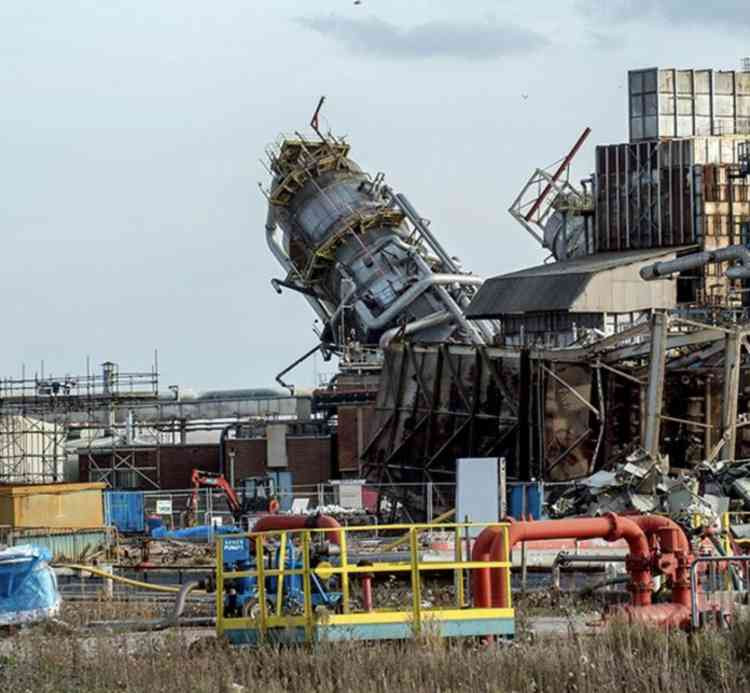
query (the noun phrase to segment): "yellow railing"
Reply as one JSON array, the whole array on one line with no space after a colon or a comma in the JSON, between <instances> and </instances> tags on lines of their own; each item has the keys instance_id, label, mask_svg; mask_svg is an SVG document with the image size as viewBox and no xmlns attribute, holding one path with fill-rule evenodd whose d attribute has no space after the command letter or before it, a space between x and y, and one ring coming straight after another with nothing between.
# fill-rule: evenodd
<instances>
[{"instance_id":1,"label":"yellow railing","mask_svg":"<svg viewBox=\"0 0 750 693\"><path fill-rule=\"evenodd\" d=\"M418 633L425 622L486 622L490 619L513 619L514 613L510 602L506 608L478 608L469 606L466 591L466 578L470 571L482 568L506 568L507 594L510 595L510 560L507 552L501 561L472 561L464 549L466 539L460 535L468 529L492 526L505 533L505 546L508 546L508 523L461 523L443 524L394 525L269 531L255 534L225 535L217 540L216 595L217 631L219 635L238 630L255 631L261 640L272 630L303 628L306 641L314 639L316 628L335 627L359 628L407 623L412 632ZM352 609L351 581L358 576L377 573L410 573L411 605L401 609L375 609L368 611ZM408 537L409 555L405 561L373 561L367 565L353 565L350 559L352 535L376 532L380 535L384 532L405 532ZM224 617L225 582L245 577L255 578L257 594L256 613L240 617ZM454 604L449 607L424 607L422 596L422 575L432 571L453 571L455 584ZM437 530L453 532L455 545L453 560L421 560L420 535ZM224 571L224 542L227 538L249 540L254 550L255 565L250 571ZM313 575L324 582L333 576L340 576L340 613L332 613L326 609L313 609ZM313 568L309 562L315 537L327 538L336 535L339 545L338 566L325 561ZM303 600L301 613L288 613L284 603L284 577L299 575L302 579ZM271 542L278 543L278 562L275 567L268 567L264 555L264 545ZM286 547L291 540L303 567L292 568L286 565ZM277 584L273 596L269 595L265 578L277 577Z\"/></svg>"},{"instance_id":2,"label":"yellow railing","mask_svg":"<svg viewBox=\"0 0 750 693\"><path fill-rule=\"evenodd\" d=\"M738 520L745 523L750 522L750 512L746 511L732 511L723 513L721 518L722 534L722 545L725 549L726 555L733 555L731 531L731 523ZM734 539L735 544L750 544L750 539Z\"/></svg>"}]
</instances>

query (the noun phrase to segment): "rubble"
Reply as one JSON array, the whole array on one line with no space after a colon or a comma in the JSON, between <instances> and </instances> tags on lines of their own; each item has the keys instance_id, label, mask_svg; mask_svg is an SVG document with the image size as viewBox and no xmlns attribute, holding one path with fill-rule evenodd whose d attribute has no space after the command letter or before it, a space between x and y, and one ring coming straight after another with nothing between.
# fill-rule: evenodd
<instances>
[{"instance_id":1,"label":"rubble","mask_svg":"<svg viewBox=\"0 0 750 693\"><path fill-rule=\"evenodd\" d=\"M723 513L733 510L750 510L750 462L731 465L725 462L703 462L691 470L670 470L667 456L660 456L655 461L644 449L639 449L612 471L599 471L557 495L551 494L547 509L550 517L559 518L580 515L596 516L611 512L664 513L687 528L695 526L697 516L702 526L715 525Z\"/></svg>"}]
</instances>

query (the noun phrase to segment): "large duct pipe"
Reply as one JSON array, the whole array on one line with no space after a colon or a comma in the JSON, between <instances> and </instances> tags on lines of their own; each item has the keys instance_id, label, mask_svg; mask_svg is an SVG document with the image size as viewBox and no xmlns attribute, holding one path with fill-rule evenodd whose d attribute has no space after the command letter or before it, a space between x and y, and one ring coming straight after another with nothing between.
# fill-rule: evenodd
<instances>
[{"instance_id":1,"label":"large duct pipe","mask_svg":"<svg viewBox=\"0 0 750 693\"><path fill-rule=\"evenodd\" d=\"M420 295L432 287L441 287L452 284L480 286L483 282L481 278L469 275L455 274L432 274L417 282L402 294L398 298L391 306L371 321L370 325L372 329L378 329L385 326L410 303Z\"/></svg>"},{"instance_id":2,"label":"large duct pipe","mask_svg":"<svg viewBox=\"0 0 750 693\"><path fill-rule=\"evenodd\" d=\"M389 188L387 192L390 196L391 201L396 204L418 230L425 239L430 247L444 264L453 272L458 272L458 267L454 261L448 254L432 233L427 227L420 216L405 195L401 193L395 194Z\"/></svg>"},{"instance_id":3,"label":"large duct pipe","mask_svg":"<svg viewBox=\"0 0 750 693\"><path fill-rule=\"evenodd\" d=\"M750 249L743 245L732 245L720 249L695 253L664 262L656 262L640 269L640 275L644 280L649 281L685 271L702 267L711 262L719 262L736 261L740 266L729 267L726 272L726 276L730 279L750 279Z\"/></svg>"},{"instance_id":4,"label":"large duct pipe","mask_svg":"<svg viewBox=\"0 0 750 693\"><path fill-rule=\"evenodd\" d=\"M398 326L390 329L383 334L379 341L379 349L386 349L395 336L399 334L406 336L419 332L426 329L444 324L452 319L451 313L444 311L440 311L421 319L408 323L403 326Z\"/></svg>"},{"instance_id":5,"label":"large duct pipe","mask_svg":"<svg viewBox=\"0 0 750 693\"><path fill-rule=\"evenodd\" d=\"M341 525L331 516L321 514L319 515L267 515L260 518L255 524L251 530L253 534L269 531L278 531L302 529L330 529L334 531L325 532L326 540L339 545L339 532L334 530L341 530Z\"/></svg>"}]
</instances>

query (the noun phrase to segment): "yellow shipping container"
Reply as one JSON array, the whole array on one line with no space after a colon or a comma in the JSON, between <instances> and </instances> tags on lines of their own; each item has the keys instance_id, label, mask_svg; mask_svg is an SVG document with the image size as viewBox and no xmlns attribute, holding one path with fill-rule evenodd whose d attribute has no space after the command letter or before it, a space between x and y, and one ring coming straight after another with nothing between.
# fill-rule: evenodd
<instances>
[{"instance_id":1,"label":"yellow shipping container","mask_svg":"<svg viewBox=\"0 0 750 693\"><path fill-rule=\"evenodd\" d=\"M28 485L0 486L0 525L16 528L95 528L104 526L103 495L104 483L67 483Z\"/></svg>"}]
</instances>

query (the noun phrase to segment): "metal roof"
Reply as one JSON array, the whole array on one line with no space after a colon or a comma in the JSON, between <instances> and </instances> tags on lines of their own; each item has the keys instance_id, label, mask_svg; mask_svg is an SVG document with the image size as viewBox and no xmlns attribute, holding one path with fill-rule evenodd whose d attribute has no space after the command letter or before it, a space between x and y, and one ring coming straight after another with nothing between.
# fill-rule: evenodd
<instances>
[{"instance_id":1,"label":"metal roof","mask_svg":"<svg viewBox=\"0 0 750 693\"><path fill-rule=\"evenodd\" d=\"M560 262L539 265L486 280L466 310L466 316L471 319L491 318L506 314L568 310L585 289L592 277L596 274L632 264L644 262L674 253L685 248L660 248L652 249L601 253Z\"/></svg>"}]
</instances>

